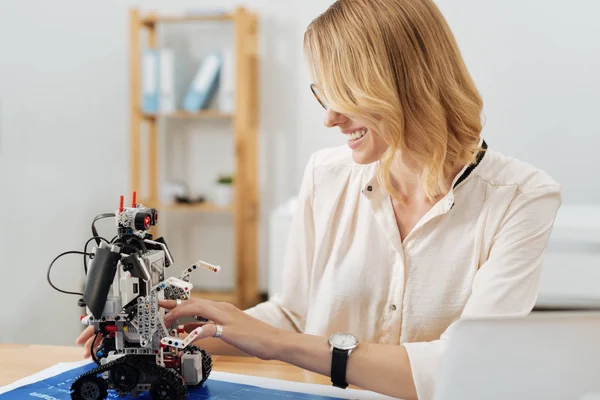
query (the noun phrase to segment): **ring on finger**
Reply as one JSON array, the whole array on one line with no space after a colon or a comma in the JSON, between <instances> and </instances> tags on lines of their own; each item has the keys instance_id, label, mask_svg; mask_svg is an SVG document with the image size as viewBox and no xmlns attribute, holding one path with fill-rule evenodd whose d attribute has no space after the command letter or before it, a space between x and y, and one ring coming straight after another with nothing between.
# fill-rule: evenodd
<instances>
[{"instance_id":1,"label":"ring on finger","mask_svg":"<svg viewBox=\"0 0 600 400\"><path fill-rule=\"evenodd\" d=\"M222 337L223 329L221 325L215 324L216 330L214 337L217 338L218 338Z\"/></svg>"}]
</instances>

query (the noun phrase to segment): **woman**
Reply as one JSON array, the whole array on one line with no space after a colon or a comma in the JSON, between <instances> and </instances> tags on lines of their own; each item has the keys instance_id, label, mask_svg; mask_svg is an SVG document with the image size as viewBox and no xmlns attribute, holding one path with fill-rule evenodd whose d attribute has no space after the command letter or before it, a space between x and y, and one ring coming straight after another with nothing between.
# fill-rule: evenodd
<instances>
[{"instance_id":1,"label":"woman","mask_svg":"<svg viewBox=\"0 0 600 400\"><path fill-rule=\"evenodd\" d=\"M432 399L437 371L454 323L463 316L527 315L536 300L542 257L561 201L560 188L549 176L529 165L490 150L480 136L482 103L446 22L432 0L339 0L311 23L305 34L305 48L314 78L313 91L326 110L325 125L338 128L348 139L348 147L321 150L312 156L304 173L284 267L284 285L281 296L244 312L231 305L203 300L189 300L178 306L173 300L161 304L170 310L166 321L169 325L184 316L200 315L213 321L203 326L201 345L216 354L232 348L260 358L281 360L332 377L333 383L344 388L347 383L400 398ZM89 331L78 340L80 344L89 338Z\"/></svg>"}]
</instances>

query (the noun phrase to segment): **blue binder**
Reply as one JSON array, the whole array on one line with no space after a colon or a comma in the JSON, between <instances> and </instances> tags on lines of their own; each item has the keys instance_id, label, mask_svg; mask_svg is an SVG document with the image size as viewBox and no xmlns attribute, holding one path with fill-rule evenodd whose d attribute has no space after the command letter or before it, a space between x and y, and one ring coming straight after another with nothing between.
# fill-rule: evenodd
<instances>
[{"instance_id":1,"label":"blue binder","mask_svg":"<svg viewBox=\"0 0 600 400\"><path fill-rule=\"evenodd\" d=\"M143 51L142 66L142 112L148 114L153 114L158 112L159 104L159 51L152 49L147 49Z\"/></svg>"},{"instance_id":2,"label":"blue binder","mask_svg":"<svg viewBox=\"0 0 600 400\"><path fill-rule=\"evenodd\" d=\"M217 52L206 57L201 64L185 96L182 107L186 112L197 112L207 107L218 86L219 78L222 65L222 56Z\"/></svg>"}]
</instances>

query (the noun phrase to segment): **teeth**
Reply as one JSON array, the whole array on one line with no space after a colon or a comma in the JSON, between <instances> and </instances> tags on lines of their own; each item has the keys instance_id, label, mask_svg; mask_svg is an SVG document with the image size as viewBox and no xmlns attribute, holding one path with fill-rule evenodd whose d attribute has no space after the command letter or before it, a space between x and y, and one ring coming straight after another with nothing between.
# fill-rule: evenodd
<instances>
[{"instance_id":1,"label":"teeth","mask_svg":"<svg viewBox=\"0 0 600 400\"><path fill-rule=\"evenodd\" d=\"M351 139L349 140L356 140L362 138L367 133L367 129L362 129L346 135Z\"/></svg>"}]
</instances>

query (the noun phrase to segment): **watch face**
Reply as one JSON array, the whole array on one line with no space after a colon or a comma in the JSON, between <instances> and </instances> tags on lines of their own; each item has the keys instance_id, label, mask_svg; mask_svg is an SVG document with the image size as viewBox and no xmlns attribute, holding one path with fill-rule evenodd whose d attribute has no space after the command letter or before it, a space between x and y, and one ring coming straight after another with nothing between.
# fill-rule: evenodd
<instances>
[{"instance_id":1,"label":"watch face","mask_svg":"<svg viewBox=\"0 0 600 400\"><path fill-rule=\"evenodd\" d=\"M343 350L349 350L354 348L359 344L355 336L349 333L336 333L331 336L329 340L330 344L336 348Z\"/></svg>"}]
</instances>

